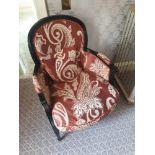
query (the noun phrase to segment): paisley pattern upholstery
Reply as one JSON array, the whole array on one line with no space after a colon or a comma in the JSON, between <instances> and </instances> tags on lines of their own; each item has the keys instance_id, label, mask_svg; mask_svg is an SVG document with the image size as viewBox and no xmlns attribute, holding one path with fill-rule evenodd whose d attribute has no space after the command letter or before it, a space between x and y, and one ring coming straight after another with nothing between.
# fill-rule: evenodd
<instances>
[{"instance_id":1,"label":"paisley pattern upholstery","mask_svg":"<svg viewBox=\"0 0 155 155\"><path fill-rule=\"evenodd\" d=\"M55 121L56 126L61 130L64 131L73 131L90 125L93 124L101 119L111 112L114 108L118 99L118 92L110 83L105 80L101 81L97 80L96 76L87 72L82 71L78 76L76 80L72 83L56 83L52 85L51 93L52 95L52 101L55 101L55 106L53 110L53 117Z\"/></svg>"},{"instance_id":2,"label":"paisley pattern upholstery","mask_svg":"<svg viewBox=\"0 0 155 155\"><path fill-rule=\"evenodd\" d=\"M79 25L72 21L66 20L56 20L53 22L54 21L45 24L40 27L35 34L34 38L34 42L36 50L36 53L45 69L49 74L53 80L58 81L71 81L75 78L77 71L78 71L76 61L75 63L76 57L77 59L79 55L79 51L83 50L83 44L84 40L83 31L81 27ZM68 49L68 54L66 53L66 49ZM50 67L53 66L54 70Z\"/></svg>"},{"instance_id":3,"label":"paisley pattern upholstery","mask_svg":"<svg viewBox=\"0 0 155 155\"><path fill-rule=\"evenodd\" d=\"M85 127L89 126L97 122L107 115L112 111L113 111L118 101L119 95L118 91L109 83L109 79L110 69L108 66L112 62L107 57L100 53L96 56L89 52L84 50L84 43L85 41L83 28L77 23L74 21L66 19L54 19L56 20L49 21L43 24L36 30L34 35L33 42L35 49L36 54L40 62L41 66L37 73L33 76L33 82L37 93L43 93L49 105L53 105L52 114L56 127L61 131L67 132L71 132L79 129Z\"/></svg>"},{"instance_id":4,"label":"paisley pattern upholstery","mask_svg":"<svg viewBox=\"0 0 155 155\"><path fill-rule=\"evenodd\" d=\"M84 53L85 57L84 61L82 60L81 60L84 65L84 70L86 70L88 72L92 72L96 74L97 76L101 77L106 80L109 81L110 68L109 68L105 62L101 61L101 59L100 59L91 53L87 52Z\"/></svg>"}]
</instances>

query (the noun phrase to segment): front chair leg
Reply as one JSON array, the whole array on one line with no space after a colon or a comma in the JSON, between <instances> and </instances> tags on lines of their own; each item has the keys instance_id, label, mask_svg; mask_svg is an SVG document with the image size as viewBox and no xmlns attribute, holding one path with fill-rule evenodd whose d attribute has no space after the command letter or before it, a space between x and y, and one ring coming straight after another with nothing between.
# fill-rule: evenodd
<instances>
[{"instance_id":1,"label":"front chair leg","mask_svg":"<svg viewBox=\"0 0 155 155\"><path fill-rule=\"evenodd\" d=\"M43 94L41 94L43 93L39 94L39 98L42 105L43 106L49 121L52 127L55 134L56 135L58 140L61 141L63 139L65 139L63 138L67 135L65 133L61 138L60 133L60 132L55 125L54 122L52 115L51 109L50 109L49 105L48 105L46 100Z\"/></svg>"},{"instance_id":2,"label":"front chair leg","mask_svg":"<svg viewBox=\"0 0 155 155\"><path fill-rule=\"evenodd\" d=\"M60 141L65 138L66 134L64 134L61 138L59 130L57 129L53 121L53 118L51 122L50 122L54 132L57 137L58 141Z\"/></svg>"},{"instance_id":3,"label":"front chair leg","mask_svg":"<svg viewBox=\"0 0 155 155\"><path fill-rule=\"evenodd\" d=\"M47 110L45 110L46 114L51 125L55 134L57 137L58 141L61 141L63 139L65 139L63 138L67 135L65 133L61 138L60 133L60 132L57 128L54 123L54 119L53 121L51 110L50 111L49 108L50 107L46 108L47 109L49 110ZM48 106L47 103L46 106Z\"/></svg>"}]
</instances>

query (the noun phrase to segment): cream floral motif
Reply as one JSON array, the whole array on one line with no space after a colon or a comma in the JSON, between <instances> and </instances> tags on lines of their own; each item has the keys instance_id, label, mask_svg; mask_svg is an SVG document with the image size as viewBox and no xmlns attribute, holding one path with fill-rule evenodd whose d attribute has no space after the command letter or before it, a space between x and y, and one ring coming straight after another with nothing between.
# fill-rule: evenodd
<instances>
[{"instance_id":1,"label":"cream floral motif","mask_svg":"<svg viewBox=\"0 0 155 155\"><path fill-rule=\"evenodd\" d=\"M77 119L77 124L82 123L88 123L94 119L100 116L100 112L103 113L103 108L102 104L100 100L97 96L100 92L101 87L98 86L98 81L90 81L89 78L89 74L82 72L81 71L80 78L80 82L75 96L73 89L72 91L71 87L66 83L65 82L65 86L63 90L59 90L53 93L52 96L63 96L65 102L68 98L69 99L73 100L74 104L72 108L73 112L73 113ZM85 122L82 117L85 113L86 114L86 118ZM82 122L81 120L82 119Z\"/></svg>"},{"instance_id":2,"label":"cream floral motif","mask_svg":"<svg viewBox=\"0 0 155 155\"><path fill-rule=\"evenodd\" d=\"M55 107L52 112L53 114L54 123L59 130L62 131L66 131L67 126L68 128L69 122L68 115L66 110L62 103L58 102L55 104Z\"/></svg>"},{"instance_id":3,"label":"cream floral motif","mask_svg":"<svg viewBox=\"0 0 155 155\"><path fill-rule=\"evenodd\" d=\"M65 25L61 24L53 24L52 26L52 23L48 23L50 24L46 24L44 27L44 30L46 35L48 39L51 44L57 45L59 44L60 46L64 38L65 40L65 41L64 47L73 47L75 43L75 39L73 38L72 37L72 33L71 35L72 30L70 25L68 29ZM50 38L52 38L56 41L54 41Z\"/></svg>"},{"instance_id":4,"label":"cream floral motif","mask_svg":"<svg viewBox=\"0 0 155 155\"><path fill-rule=\"evenodd\" d=\"M113 110L111 108L114 106L110 103L115 103L115 102L114 98L110 97L109 96L106 100L106 105L109 111L110 109Z\"/></svg>"},{"instance_id":5,"label":"cream floral motif","mask_svg":"<svg viewBox=\"0 0 155 155\"><path fill-rule=\"evenodd\" d=\"M75 102L76 98L74 94L74 91L71 89L70 84L69 86L66 82L63 90L59 90L53 93L52 96L63 96L64 97L64 101L66 101L68 99L74 100Z\"/></svg>"},{"instance_id":6,"label":"cream floral motif","mask_svg":"<svg viewBox=\"0 0 155 155\"><path fill-rule=\"evenodd\" d=\"M49 45L48 50L46 56L44 56L40 57L40 60L47 60L51 59L51 56L52 52L53 52L51 47Z\"/></svg>"},{"instance_id":7,"label":"cream floral motif","mask_svg":"<svg viewBox=\"0 0 155 155\"><path fill-rule=\"evenodd\" d=\"M63 48L62 50L60 45L56 45L55 50L54 58L59 58L64 59L65 57L65 53L63 53ZM62 54L63 54L63 55L62 56Z\"/></svg>"},{"instance_id":8,"label":"cream floral motif","mask_svg":"<svg viewBox=\"0 0 155 155\"><path fill-rule=\"evenodd\" d=\"M59 45L58 44L55 50L56 52L54 56L56 58L55 65L57 76L58 76L60 80L64 81L68 80L68 82L70 82L74 81L76 77L79 72L79 71L78 67L76 63L70 64L68 66L68 62L72 61L76 61L75 60L75 59L73 60L73 56L74 58L76 54L76 51L73 50L69 51L69 55L66 61L64 63L65 56L66 58L66 53L63 53L63 49L61 50Z\"/></svg>"},{"instance_id":9,"label":"cream floral motif","mask_svg":"<svg viewBox=\"0 0 155 155\"><path fill-rule=\"evenodd\" d=\"M101 60L95 59L95 62L91 64L89 69L91 69L89 70L95 73L99 76L103 77L104 79L108 80L109 68L100 61Z\"/></svg>"},{"instance_id":10,"label":"cream floral motif","mask_svg":"<svg viewBox=\"0 0 155 155\"><path fill-rule=\"evenodd\" d=\"M101 102L99 98L95 97L88 99L87 98L79 101L76 101L76 102L73 107L74 115L78 118L82 116L84 115L82 114L88 113L90 109L93 110L97 109L95 108L99 109L103 108Z\"/></svg>"},{"instance_id":11,"label":"cream floral motif","mask_svg":"<svg viewBox=\"0 0 155 155\"><path fill-rule=\"evenodd\" d=\"M78 74L78 70L79 72L78 67L76 64L68 64L70 65L66 65L63 70L62 73L63 77L69 82L70 82L74 81Z\"/></svg>"},{"instance_id":12,"label":"cream floral motif","mask_svg":"<svg viewBox=\"0 0 155 155\"><path fill-rule=\"evenodd\" d=\"M68 56L71 61L75 61L76 55L76 51L74 50L72 50L68 52Z\"/></svg>"},{"instance_id":13,"label":"cream floral motif","mask_svg":"<svg viewBox=\"0 0 155 155\"><path fill-rule=\"evenodd\" d=\"M81 124L85 124L86 120L85 120L81 118L79 118L76 123L76 125L80 126Z\"/></svg>"},{"instance_id":14,"label":"cream floral motif","mask_svg":"<svg viewBox=\"0 0 155 155\"><path fill-rule=\"evenodd\" d=\"M113 95L113 97L117 98L116 97L116 92L114 88L110 83L108 86L109 93Z\"/></svg>"},{"instance_id":15,"label":"cream floral motif","mask_svg":"<svg viewBox=\"0 0 155 155\"><path fill-rule=\"evenodd\" d=\"M42 50L42 45L45 44L46 44L46 39L43 38L43 35L38 35L40 34L36 33L35 40L35 46L38 52L44 55L46 55L46 53L43 53Z\"/></svg>"},{"instance_id":16,"label":"cream floral motif","mask_svg":"<svg viewBox=\"0 0 155 155\"><path fill-rule=\"evenodd\" d=\"M77 89L78 84L77 77L75 81L73 81L72 85L75 92Z\"/></svg>"},{"instance_id":17,"label":"cream floral motif","mask_svg":"<svg viewBox=\"0 0 155 155\"><path fill-rule=\"evenodd\" d=\"M83 50L84 46L83 48L84 42L84 37L82 31L78 30L77 33L78 36L81 36L82 40L81 45L81 50Z\"/></svg>"}]
</instances>

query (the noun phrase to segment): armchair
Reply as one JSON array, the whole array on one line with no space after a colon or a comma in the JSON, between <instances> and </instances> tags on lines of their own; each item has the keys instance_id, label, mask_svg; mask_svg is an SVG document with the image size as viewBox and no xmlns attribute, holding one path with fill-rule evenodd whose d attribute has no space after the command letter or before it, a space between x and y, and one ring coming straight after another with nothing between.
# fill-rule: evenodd
<instances>
[{"instance_id":1,"label":"armchair","mask_svg":"<svg viewBox=\"0 0 155 155\"><path fill-rule=\"evenodd\" d=\"M87 33L84 24L78 19L74 17L65 15L57 15L44 18L38 21L30 30L28 36L28 44L31 55L35 63L35 67L33 77L33 84L49 120L58 140L62 140L65 135L61 137L60 135L60 131L66 133L72 132L96 123L113 111L118 102L119 94L116 88L109 83L112 76L111 68L114 68L112 62L103 54L87 48Z\"/></svg>"}]
</instances>

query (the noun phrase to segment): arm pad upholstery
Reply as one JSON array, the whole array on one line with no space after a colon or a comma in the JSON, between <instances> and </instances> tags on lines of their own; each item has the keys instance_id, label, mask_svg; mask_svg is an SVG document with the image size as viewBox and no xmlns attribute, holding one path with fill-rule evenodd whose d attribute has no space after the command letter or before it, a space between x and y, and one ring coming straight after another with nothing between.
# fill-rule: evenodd
<instances>
[{"instance_id":1,"label":"arm pad upholstery","mask_svg":"<svg viewBox=\"0 0 155 155\"><path fill-rule=\"evenodd\" d=\"M114 76L117 72L119 72L118 68L113 64L112 60L111 60L105 55L103 53L97 52L93 50L88 48L87 51L98 58L99 59L110 68L109 75L109 80L111 81L112 80L113 82Z\"/></svg>"},{"instance_id":2,"label":"arm pad upholstery","mask_svg":"<svg viewBox=\"0 0 155 155\"><path fill-rule=\"evenodd\" d=\"M51 78L49 77L45 71L39 68L34 74L33 77L33 83L35 90L37 93L37 94L41 94L41 92L44 96L48 104L51 105L50 87L52 82Z\"/></svg>"},{"instance_id":3,"label":"arm pad upholstery","mask_svg":"<svg viewBox=\"0 0 155 155\"><path fill-rule=\"evenodd\" d=\"M84 52L84 57L86 58L82 60L84 61L83 64L84 71L85 69L86 71L95 73L96 75L101 77L108 81L109 81L110 68L108 66L105 62L100 59L94 54L92 52L86 51L88 52Z\"/></svg>"}]
</instances>

